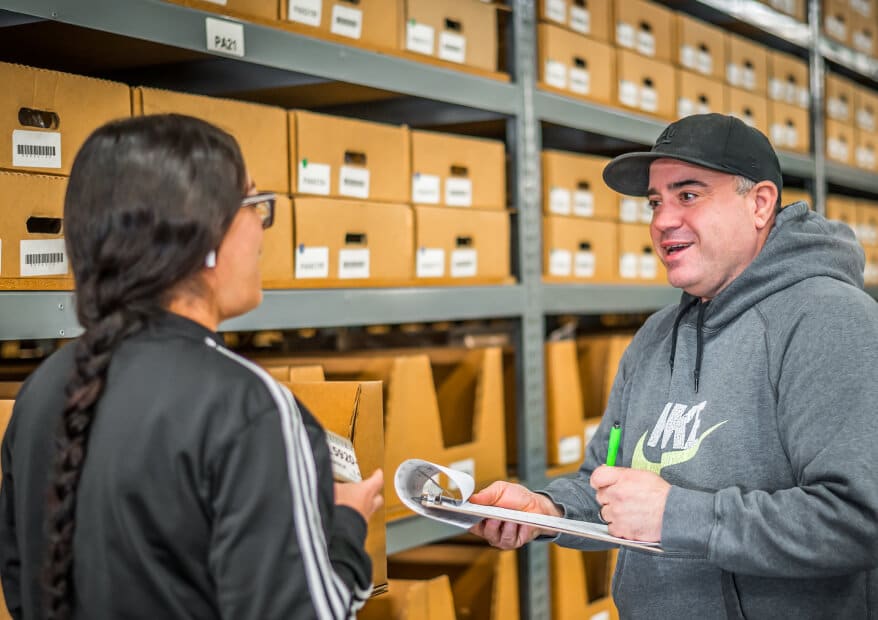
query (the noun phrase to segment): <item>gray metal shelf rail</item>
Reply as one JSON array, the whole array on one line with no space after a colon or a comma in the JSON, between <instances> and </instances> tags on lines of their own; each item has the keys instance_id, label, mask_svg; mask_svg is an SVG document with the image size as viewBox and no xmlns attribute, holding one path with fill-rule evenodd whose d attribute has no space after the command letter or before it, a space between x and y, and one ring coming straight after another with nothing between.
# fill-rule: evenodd
<instances>
[{"instance_id":1,"label":"gray metal shelf rail","mask_svg":"<svg viewBox=\"0 0 878 620\"><path fill-rule=\"evenodd\" d=\"M539 486L546 482L543 341L546 315L568 313L643 312L675 302L678 292L668 287L545 285L541 279L540 175L541 121L642 144L651 144L664 124L648 118L539 91L536 87L536 0L513 0L513 83L505 83L290 33L274 28L240 21L247 54L236 60L219 55L203 64L207 76L217 67L227 81L231 74L242 91L248 82L277 86L295 83L303 74L362 85L507 116L507 142L514 163L511 169L517 213L519 285L489 287L267 291L262 307L221 327L230 331L507 317L519 319L517 346L519 477L527 485ZM206 52L205 21L218 16L157 0L0 0L0 28L28 19L51 20L192 51ZM699 3L809 50L813 84L822 84L824 56L870 78L878 80L878 63L826 41L819 32L820 2L810 0L810 27L785 17L753 1L706 0ZM0 292L0 340L70 337L79 333L70 292ZM826 180L878 194L878 176L823 162L822 87L812 88L813 155L780 155L785 173L813 181L817 208L822 208ZM520 554L523 618L550 618L547 547L532 546ZM410 519L389 525L388 550L392 552L451 536L455 530L421 519ZM191 78L202 82L191 89L205 93L215 89L209 78Z\"/></svg>"}]
</instances>

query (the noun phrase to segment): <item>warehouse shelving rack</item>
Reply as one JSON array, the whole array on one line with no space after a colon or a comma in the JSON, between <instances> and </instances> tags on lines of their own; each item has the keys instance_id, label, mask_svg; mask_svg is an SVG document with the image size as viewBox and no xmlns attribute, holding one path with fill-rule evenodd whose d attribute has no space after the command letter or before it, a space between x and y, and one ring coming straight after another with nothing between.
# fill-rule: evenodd
<instances>
[{"instance_id":1,"label":"warehouse shelving rack","mask_svg":"<svg viewBox=\"0 0 878 620\"><path fill-rule=\"evenodd\" d=\"M547 318L552 315L647 312L676 301L680 293L667 286L562 285L542 283L540 154L543 122L639 145L650 145L665 124L650 118L541 91L536 88L536 9L534 0L513 0L510 41L512 82L503 82L292 33L281 29L153 0L0 0L0 60L4 27L51 22L71 29L71 37L81 28L128 40L158 44L193 56L171 74L146 70L140 77L149 85L215 95L325 81L337 81L399 93L419 102L420 114L434 114L437 104L449 120L504 119L515 213L514 254L518 283L510 286L379 288L328 290L270 290L260 308L220 326L225 330L286 329L493 318L515 318L519 479L535 488L546 483L545 416L543 347ZM878 62L834 44L820 35L820 0L810 0L808 27L754 2L709 0L665 3L698 15L706 13L753 28L770 40L782 40L807 55L811 63L813 139L812 155L780 154L785 175L804 180L811 188L818 210L823 208L827 182L878 195L878 176L826 162L823 157L822 82L824 58L868 79L878 81ZM0 340L65 338L79 334L71 292L0 292ZM527 618L550 618L547 547L533 545L520 554L522 615ZM389 553L452 536L460 530L414 517L388 525ZM205 27L208 18L240 22L247 53L242 59L207 53ZM878 296L878 286L868 292Z\"/></svg>"}]
</instances>

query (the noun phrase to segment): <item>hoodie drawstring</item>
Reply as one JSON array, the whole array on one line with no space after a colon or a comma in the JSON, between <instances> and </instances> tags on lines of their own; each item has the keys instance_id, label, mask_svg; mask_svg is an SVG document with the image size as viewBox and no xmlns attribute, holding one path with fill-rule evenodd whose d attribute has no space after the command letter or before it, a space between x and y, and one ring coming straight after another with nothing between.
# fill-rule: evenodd
<instances>
[{"instance_id":1,"label":"hoodie drawstring","mask_svg":"<svg viewBox=\"0 0 878 620\"><path fill-rule=\"evenodd\" d=\"M704 314L706 306L710 302L700 303L698 312L696 325L697 339L696 360L694 374L694 389L696 393L698 392L701 367L703 356L703 336ZM677 341L679 326L684 316L693 306L698 305L700 300L698 298L694 298L679 310L674 323L672 333L672 341L669 362L671 373L673 373L674 367Z\"/></svg>"},{"instance_id":2,"label":"hoodie drawstring","mask_svg":"<svg viewBox=\"0 0 878 620\"><path fill-rule=\"evenodd\" d=\"M674 323L672 333L672 341L669 362L671 373L673 373L675 361L675 357L677 340L679 324L681 323L682 319L689 309L698 302L698 298L694 298L679 310Z\"/></svg>"}]
</instances>

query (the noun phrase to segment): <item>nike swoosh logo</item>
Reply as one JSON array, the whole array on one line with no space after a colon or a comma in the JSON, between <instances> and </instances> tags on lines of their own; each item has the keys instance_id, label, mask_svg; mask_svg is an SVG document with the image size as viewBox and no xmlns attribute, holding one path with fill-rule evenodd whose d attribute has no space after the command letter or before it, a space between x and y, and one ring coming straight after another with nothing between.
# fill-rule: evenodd
<instances>
[{"instance_id":1,"label":"nike swoosh logo","mask_svg":"<svg viewBox=\"0 0 878 620\"><path fill-rule=\"evenodd\" d=\"M658 464L647 459L643 451L643 446L648 432L644 433L637 443L634 452L631 467L635 469L653 472L658 475L664 467L680 464L688 461L695 457L704 439L713 432L729 420L726 420L715 425L704 432L694 445L687 449L663 453Z\"/></svg>"}]
</instances>

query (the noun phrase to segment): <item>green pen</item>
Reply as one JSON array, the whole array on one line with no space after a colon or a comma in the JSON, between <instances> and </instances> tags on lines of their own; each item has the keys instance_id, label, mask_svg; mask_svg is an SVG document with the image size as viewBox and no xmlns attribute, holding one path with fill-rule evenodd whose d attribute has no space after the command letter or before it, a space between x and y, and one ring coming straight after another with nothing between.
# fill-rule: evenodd
<instances>
[{"instance_id":1,"label":"green pen","mask_svg":"<svg viewBox=\"0 0 878 620\"><path fill-rule=\"evenodd\" d=\"M615 466L616 459L621 439L621 426L619 421L615 421L610 431L609 440L608 451L606 459L606 466Z\"/></svg>"}]
</instances>

